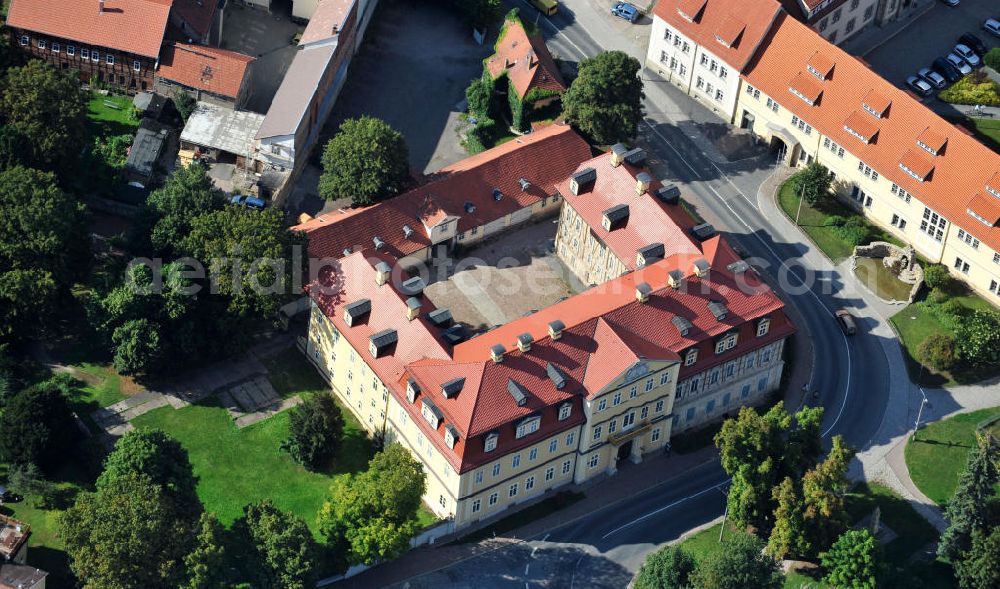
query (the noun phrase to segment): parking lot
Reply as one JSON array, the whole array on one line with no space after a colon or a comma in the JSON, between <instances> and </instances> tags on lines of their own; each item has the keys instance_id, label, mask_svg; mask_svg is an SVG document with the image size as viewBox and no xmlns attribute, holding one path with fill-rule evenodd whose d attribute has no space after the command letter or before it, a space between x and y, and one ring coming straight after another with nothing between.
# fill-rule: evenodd
<instances>
[{"instance_id":1,"label":"parking lot","mask_svg":"<svg viewBox=\"0 0 1000 589\"><path fill-rule=\"evenodd\" d=\"M945 56L953 49L959 36L966 32L972 32L991 47L1000 46L1000 40L981 30L982 22L988 18L1000 18L1000 4L995 0L962 0L958 7L950 7L936 0L934 6L897 35L862 57L884 78L905 89L905 79L924 67L929 67L935 58Z\"/></svg>"},{"instance_id":2,"label":"parking lot","mask_svg":"<svg viewBox=\"0 0 1000 589\"><path fill-rule=\"evenodd\" d=\"M548 249L555 236L556 226L553 219L533 224L512 232L500 234L496 240L469 251L454 259L436 280L425 289L425 293L438 308L448 308L457 322L476 332L484 331L494 326L502 325L536 310L541 309L582 290L583 285L566 275L566 269Z\"/></svg>"}]
</instances>

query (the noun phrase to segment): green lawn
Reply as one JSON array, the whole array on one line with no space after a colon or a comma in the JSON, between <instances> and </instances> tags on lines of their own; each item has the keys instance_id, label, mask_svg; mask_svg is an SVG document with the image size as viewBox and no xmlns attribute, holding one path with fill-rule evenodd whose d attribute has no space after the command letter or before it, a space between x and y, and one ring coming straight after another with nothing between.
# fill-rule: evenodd
<instances>
[{"instance_id":1,"label":"green lawn","mask_svg":"<svg viewBox=\"0 0 1000 589\"><path fill-rule=\"evenodd\" d=\"M847 496L848 511L853 522L857 522L872 512L877 505L881 511L881 521L899 536L884 546L886 559L892 578L898 581L894 586L911 586L931 589L956 587L949 565L935 561L928 561L918 557L929 543L938 539L934 528L925 520L904 500L889 489L877 484L861 484L853 489ZM685 540L681 546L698 561L722 549L719 540L720 524L698 533ZM829 586L805 574L793 573L786 576L785 589L825 588ZM726 534L734 533L731 528L727 528Z\"/></svg>"},{"instance_id":2,"label":"green lawn","mask_svg":"<svg viewBox=\"0 0 1000 589\"><path fill-rule=\"evenodd\" d=\"M131 100L128 96L110 95L105 96L94 92L88 103L88 125L91 137L106 137L114 135L133 134L138 127L139 121L133 113L134 108Z\"/></svg>"},{"instance_id":3,"label":"green lawn","mask_svg":"<svg viewBox=\"0 0 1000 589\"><path fill-rule=\"evenodd\" d=\"M954 336L954 331L940 321L934 312L934 304L925 300L919 300L893 315L890 320L900 337L905 353L911 378L919 384L926 386L938 386L960 382L976 382L995 374L998 367L988 367L984 369L975 369L965 366L952 371L956 374L940 373L928 367L921 368L918 353L919 345L931 334L948 334ZM994 309L988 302L973 294L950 297L970 309Z\"/></svg>"},{"instance_id":4,"label":"green lawn","mask_svg":"<svg viewBox=\"0 0 1000 589\"><path fill-rule=\"evenodd\" d=\"M969 120L973 126L980 141L996 152L1000 153L1000 119L974 118L970 118Z\"/></svg>"},{"instance_id":5,"label":"green lawn","mask_svg":"<svg viewBox=\"0 0 1000 589\"><path fill-rule=\"evenodd\" d=\"M179 440L188 452L198 480L198 493L207 510L215 513L227 524L239 517L245 504L269 498L280 508L291 511L305 520L313 530L317 531L316 516L335 477L364 470L373 454L372 446L361 426L346 409L342 409L346 423L342 450L333 468L327 473L312 473L297 464L278 447L288 434L288 412L283 412L257 424L238 430L225 409L215 405L194 405L178 410L166 406L136 418L132 423L138 428L160 428Z\"/></svg>"},{"instance_id":6,"label":"green lawn","mask_svg":"<svg viewBox=\"0 0 1000 589\"><path fill-rule=\"evenodd\" d=\"M854 244L847 241L839 234L837 227L827 225L832 216L851 218L859 215L843 204L831 198L822 204L812 205L804 201L798 211L800 198L789 180L784 183L779 192L779 205L793 222L798 212L799 225L826 256L835 262L839 262L853 254ZM899 243L897 239L869 224L873 239Z\"/></svg>"},{"instance_id":7,"label":"green lawn","mask_svg":"<svg viewBox=\"0 0 1000 589\"><path fill-rule=\"evenodd\" d=\"M887 300L908 301L912 286L897 279L884 265L881 259L858 257L855 274L862 283L881 298Z\"/></svg>"},{"instance_id":8,"label":"green lawn","mask_svg":"<svg viewBox=\"0 0 1000 589\"><path fill-rule=\"evenodd\" d=\"M944 505L953 495L959 476L965 465L969 451L975 446L975 429L978 424L989 418L1000 414L1000 408L992 408L955 416L926 426L918 432L915 440L908 442L905 451L906 463L913 482L926 496L940 505Z\"/></svg>"},{"instance_id":9,"label":"green lawn","mask_svg":"<svg viewBox=\"0 0 1000 589\"><path fill-rule=\"evenodd\" d=\"M318 392L328 392L329 388L312 365L298 349L293 346L270 358L264 359L263 363L268 371L268 379L282 398L287 398L297 395L306 395Z\"/></svg>"}]
</instances>

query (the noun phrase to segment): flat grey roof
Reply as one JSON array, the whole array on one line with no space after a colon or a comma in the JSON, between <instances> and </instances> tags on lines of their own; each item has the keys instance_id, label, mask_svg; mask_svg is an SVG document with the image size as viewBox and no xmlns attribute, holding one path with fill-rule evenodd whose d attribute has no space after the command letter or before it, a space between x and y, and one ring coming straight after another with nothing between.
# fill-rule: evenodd
<instances>
[{"instance_id":1,"label":"flat grey roof","mask_svg":"<svg viewBox=\"0 0 1000 589\"><path fill-rule=\"evenodd\" d=\"M181 135L181 140L201 146L226 152L246 156L252 149L254 138L264 121L264 115L246 111L237 111L203 102L199 102L187 121Z\"/></svg>"},{"instance_id":2,"label":"flat grey roof","mask_svg":"<svg viewBox=\"0 0 1000 589\"><path fill-rule=\"evenodd\" d=\"M263 123L256 136L257 139L282 136L294 135L310 104L322 78L335 54L338 44L332 44L300 49L295 55L269 108Z\"/></svg>"}]
</instances>

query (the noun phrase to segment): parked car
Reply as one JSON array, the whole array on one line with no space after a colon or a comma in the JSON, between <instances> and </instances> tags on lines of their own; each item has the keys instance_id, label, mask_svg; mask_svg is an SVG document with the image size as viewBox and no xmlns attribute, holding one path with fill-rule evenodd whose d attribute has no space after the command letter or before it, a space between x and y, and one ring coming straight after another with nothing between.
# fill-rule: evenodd
<instances>
[{"instance_id":1,"label":"parked car","mask_svg":"<svg viewBox=\"0 0 1000 589\"><path fill-rule=\"evenodd\" d=\"M973 68L961 57L953 52L947 55L946 58L963 76L971 73Z\"/></svg>"},{"instance_id":2,"label":"parked car","mask_svg":"<svg viewBox=\"0 0 1000 589\"><path fill-rule=\"evenodd\" d=\"M932 64L932 69L945 78L949 84L955 83L962 78L962 74L951 62L944 58L936 58Z\"/></svg>"},{"instance_id":3,"label":"parked car","mask_svg":"<svg viewBox=\"0 0 1000 589\"><path fill-rule=\"evenodd\" d=\"M958 42L972 48L981 58L989 50L988 46L976 35L970 32L967 32L959 37Z\"/></svg>"},{"instance_id":4,"label":"parked car","mask_svg":"<svg viewBox=\"0 0 1000 589\"><path fill-rule=\"evenodd\" d=\"M926 80L914 75L912 75L906 78L906 84L912 91L921 96L928 96L933 93L933 88Z\"/></svg>"},{"instance_id":5,"label":"parked car","mask_svg":"<svg viewBox=\"0 0 1000 589\"><path fill-rule=\"evenodd\" d=\"M960 4L960 0L941 0L941 2L948 6L952 7L956 7Z\"/></svg>"},{"instance_id":6,"label":"parked car","mask_svg":"<svg viewBox=\"0 0 1000 589\"><path fill-rule=\"evenodd\" d=\"M250 208L262 210L262 209L266 208L266 202L262 199L250 195L234 194L229 202L234 205L242 206L246 206Z\"/></svg>"},{"instance_id":7,"label":"parked car","mask_svg":"<svg viewBox=\"0 0 1000 589\"><path fill-rule=\"evenodd\" d=\"M947 84L946 79L938 73L929 68L926 67L919 70L917 75L926 81L934 87L938 89L944 88Z\"/></svg>"},{"instance_id":8,"label":"parked car","mask_svg":"<svg viewBox=\"0 0 1000 589\"><path fill-rule=\"evenodd\" d=\"M626 20L634 24L638 19L640 15L639 11L637 7L627 2L617 2L611 9L611 14L618 17Z\"/></svg>"},{"instance_id":9,"label":"parked car","mask_svg":"<svg viewBox=\"0 0 1000 589\"><path fill-rule=\"evenodd\" d=\"M990 18L983 22L983 29L984 29L991 34L996 37L1000 37L1000 20Z\"/></svg>"},{"instance_id":10,"label":"parked car","mask_svg":"<svg viewBox=\"0 0 1000 589\"><path fill-rule=\"evenodd\" d=\"M557 0L530 0L530 3L537 9L544 14L548 16L555 15L558 9L558 4Z\"/></svg>"},{"instance_id":11,"label":"parked car","mask_svg":"<svg viewBox=\"0 0 1000 589\"><path fill-rule=\"evenodd\" d=\"M954 49L954 53L960 56L967 64L973 68L978 68L981 64L980 57L969 46L962 44L957 44Z\"/></svg>"},{"instance_id":12,"label":"parked car","mask_svg":"<svg viewBox=\"0 0 1000 589\"><path fill-rule=\"evenodd\" d=\"M849 311L842 309L836 311L835 316L845 335L852 336L856 334L857 329L855 321Z\"/></svg>"},{"instance_id":13,"label":"parked car","mask_svg":"<svg viewBox=\"0 0 1000 589\"><path fill-rule=\"evenodd\" d=\"M16 503L22 501L22 497L9 491L6 487L0 485L0 504L7 503Z\"/></svg>"}]
</instances>

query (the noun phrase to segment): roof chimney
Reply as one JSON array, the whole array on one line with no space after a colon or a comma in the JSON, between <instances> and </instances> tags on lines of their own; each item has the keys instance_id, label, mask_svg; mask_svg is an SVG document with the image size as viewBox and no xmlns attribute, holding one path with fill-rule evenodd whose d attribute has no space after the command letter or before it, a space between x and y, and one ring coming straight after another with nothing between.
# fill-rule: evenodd
<instances>
[{"instance_id":1,"label":"roof chimney","mask_svg":"<svg viewBox=\"0 0 1000 589\"><path fill-rule=\"evenodd\" d=\"M708 261L703 258L697 258L693 263L693 270L695 275L699 277L703 277L707 275L711 267Z\"/></svg>"},{"instance_id":2,"label":"roof chimney","mask_svg":"<svg viewBox=\"0 0 1000 589\"><path fill-rule=\"evenodd\" d=\"M384 248L385 246L385 242L378 236L376 236L372 238L373 243L376 250L380 250Z\"/></svg>"},{"instance_id":3,"label":"roof chimney","mask_svg":"<svg viewBox=\"0 0 1000 589\"><path fill-rule=\"evenodd\" d=\"M506 352L506 348L501 344L494 344L490 349L491 357L494 363L501 363Z\"/></svg>"},{"instance_id":4,"label":"roof chimney","mask_svg":"<svg viewBox=\"0 0 1000 589\"><path fill-rule=\"evenodd\" d=\"M652 291L652 287L646 282L642 282L637 284L635 288L635 292L636 298L639 302L644 303L648 301L649 296Z\"/></svg>"},{"instance_id":5,"label":"roof chimney","mask_svg":"<svg viewBox=\"0 0 1000 589\"><path fill-rule=\"evenodd\" d=\"M407 318L410 322L415 319L419 316L422 305L421 301L416 297L411 297L406 300L407 308Z\"/></svg>"},{"instance_id":6,"label":"roof chimney","mask_svg":"<svg viewBox=\"0 0 1000 589\"><path fill-rule=\"evenodd\" d=\"M637 184L635 189L637 194L641 195L647 192L651 184L652 178L647 172L642 172L636 175Z\"/></svg>"},{"instance_id":7,"label":"roof chimney","mask_svg":"<svg viewBox=\"0 0 1000 589\"><path fill-rule=\"evenodd\" d=\"M611 147L611 155L610 162L613 167L619 167L624 161L625 154L629 151L623 143L617 143Z\"/></svg>"},{"instance_id":8,"label":"roof chimney","mask_svg":"<svg viewBox=\"0 0 1000 589\"><path fill-rule=\"evenodd\" d=\"M565 328L565 324L560 320L556 319L548 324L548 331L550 336L552 340L557 340L561 338L562 333Z\"/></svg>"},{"instance_id":9,"label":"roof chimney","mask_svg":"<svg viewBox=\"0 0 1000 589\"><path fill-rule=\"evenodd\" d=\"M534 340L530 333L526 332L521 334L517 338L517 346L519 350L523 353L530 351L531 346Z\"/></svg>"},{"instance_id":10,"label":"roof chimney","mask_svg":"<svg viewBox=\"0 0 1000 589\"><path fill-rule=\"evenodd\" d=\"M527 192L527 191L531 186L531 185L530 181L523 177L519 178L519 183L522 191Z\"/></svg>"},{"instance_id":11,"label":"roof chimney","mask_svg":"<svg viewBox=\"0 0 1000 589\"><path fill-rule=\"evenodd\" d=\"M680 270L676 269L672 270L668 273L668 285L672 288L677 289L680 287L683 280L683 274Z\"/></svg>"},{"instance_id":12,"label":"roof chimney","mask_svg":"<svg viewBox=\"0 0 1000 589\"><path fill-rule=\"evenodd\" d=\"M381 261L375 265L376 277L376 284L380 286L385 285L388 281L391 274L391 267L386 261Z\"/></svg>"},{"instance_id":13,"label":"roof chimney","mask_svg":"<svg viewBox=\"0 0 1000 589\"><path fill-rule=\"evenodd\" d=\"M570 176L570 190L575 195L579 195L581 191L596 180L597 172L595 168L584 168Z\"/></svg>"},{"instance_id":14,"label":"roof chimney","mask_svg":"<svg viewBox=\"0 0 1000 589\"><path fill-rule=\"evenodd\" d=\"M104 12L105 5L105 1L103 0L99 0L99 14L103 14Z\"/></svg>"}]
</instances>

